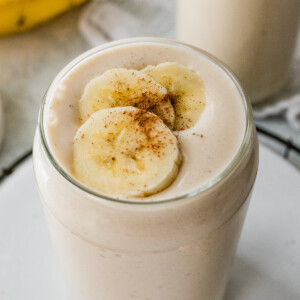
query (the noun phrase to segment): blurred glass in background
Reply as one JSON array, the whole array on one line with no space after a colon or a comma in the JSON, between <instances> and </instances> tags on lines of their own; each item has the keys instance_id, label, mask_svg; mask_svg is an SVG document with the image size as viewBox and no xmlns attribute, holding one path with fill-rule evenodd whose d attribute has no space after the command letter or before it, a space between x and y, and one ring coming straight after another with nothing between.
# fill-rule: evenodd
<instances>
[{"instance_id":1,"label":"blurred glass in background","mask_svg":"<svg viewBox=\"0 0 300 300\"><path fill-rule=\"evenodd\" d=\"M250 96L252 103L257 103L279 92L287 82L293 55L295 49L299 26L300 6L300 0L241 0L177 0L177 38L181 41L197 46L213 54L226 63L237 75Z\"/></svg>"}]
</instances>

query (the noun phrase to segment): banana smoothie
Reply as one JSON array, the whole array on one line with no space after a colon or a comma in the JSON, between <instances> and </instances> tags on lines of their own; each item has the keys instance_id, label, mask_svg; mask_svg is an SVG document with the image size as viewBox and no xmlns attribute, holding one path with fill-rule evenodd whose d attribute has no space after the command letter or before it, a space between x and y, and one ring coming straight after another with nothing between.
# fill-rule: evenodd
<instances>
[{"instance_id":1,"label":"banana smoothie","mask_svg":"<svg viewBox=\"0 0 300 300\"><path fill-rule=\"evenodd\" d=\"M176 299L181 300L222 299L256 175L258 158L257 141L251 117L251 108L234 76L216 59L198 49L176 42L159 39L130 39L111 43L95 48L79 57L65 67L55 79L46 94L41 111L39 128L34 141L34 164L36 176L50 231L64 272L71 299L79 300L114 299Z\"/></svg>"}]
</instances>

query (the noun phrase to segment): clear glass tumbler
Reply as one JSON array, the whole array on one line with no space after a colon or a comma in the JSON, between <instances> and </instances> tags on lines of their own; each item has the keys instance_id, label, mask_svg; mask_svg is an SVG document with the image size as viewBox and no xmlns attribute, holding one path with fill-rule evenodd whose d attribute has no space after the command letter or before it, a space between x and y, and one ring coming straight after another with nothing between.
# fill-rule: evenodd
<instances>
[{"instance_id":1,"label":"clear glass tumbler","mask_svg":"<svg viewBox=\"0 0 300 300\"><path fill-rule=\"evenodd\" d=\"M123 300L136 299L141 300L152 299L177 300L221 299L223 296L256 176L258 161L258 150L256 133L253 124L250 103L233 74L219 61L201 50L177 42L160 39L141 39L119 41L101 46L89 51L73 61L56 77L46 94L41 108L39 122L34 142L34 168L41 197L51 234L65 274L66 282L70 292L70 299L75 300ZM144 43L181 48L188 56L190 50L219 67L223 75L227 76L238 93L244 108L246 127L242 143L236 155L227 167L213 180L190 193L174 198L150 203L147 199L140 202L122 201L102 195L81 184L63 169L52 152L45 133L45 108L52 94L56 90L63 77L79 64L94 57L101 52L122 46L139 44Z\"/></svg>"}]
</instances>

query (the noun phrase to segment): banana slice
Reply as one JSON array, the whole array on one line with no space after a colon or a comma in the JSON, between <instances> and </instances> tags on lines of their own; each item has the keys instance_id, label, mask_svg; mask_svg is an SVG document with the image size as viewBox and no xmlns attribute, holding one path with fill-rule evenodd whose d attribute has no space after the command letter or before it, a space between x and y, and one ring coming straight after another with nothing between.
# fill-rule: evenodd
<instances>
[{"instance_id":1,"label":"banana slice","mask_svg":"<svg viewBox=\"0 0 300 300\"><path fill-rule=\"evenodd\" d=\"M158 192L170 185L176 176L178 172L181 161L181 156L177 140L171 131L162 121L159 117L152 113L133 107L115 107L117 108L103 109L95 112L78 130L74 140L73 157L73 164L74 176L87 185L104 193L109 194L126 196L147 196Z\"/></svg>"},{"instance_id":2,"label":"banana slice","mask_svg":"<svg viewBox=\"0 0 300 300\"><path fill-rule=\"evenodd\" d=\"M150 77L143 73L135 70L130 70L122 68L114 68L95 78L88 83L79 102L79 107L80 117L83 123L95 112L101 109L117 107L132 106L149 111L159 116L168 127L172 129L175 121L175 115L173 107L167 93L166 89L156 82Z\"/></svg>"},{"instance_id":3,"label":"banana slice","mask_svg":"<svg viewBox=\"0 0 300 300\"><path fill-rule=\"evenodd\" d=\"M204 85L200 77L192 70L182 65L175 63L166 62L155 66L148 66L141 71L150 76L167 89L175 110L175 119L174 130L184 130L194 126L197 122L201 114L205 108L205 94Z\"/></svg>"}]
</instances>

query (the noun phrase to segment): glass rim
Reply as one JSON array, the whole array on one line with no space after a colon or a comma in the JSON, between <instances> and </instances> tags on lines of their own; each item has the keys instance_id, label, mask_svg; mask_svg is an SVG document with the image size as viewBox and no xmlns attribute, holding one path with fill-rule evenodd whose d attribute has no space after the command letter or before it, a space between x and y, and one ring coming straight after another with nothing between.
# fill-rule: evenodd
<instances>
[{"instance_id":1,"label":"glass rim","mask_svg":"<svg viewBox=\"0 0 300 300\"><path fill-rule=\"evenodd\" d=\"M252 113L252 109L250 99L241 86L240 82L230 68L217 58L203 50L191 45L186 44L178 41L161 38L130 38L104 44L91 49L78 56L65 66L56 76L48 88L43 98L39 114L38 125L42 146L52 166L71 184L91 196L96 197L96 201L100 199L123 204L144 205L154 205L178 201L184 199L188 199L203 193L227 178L235 169L239 164L244 156L250 142L253 128ZM234 84L241 98L245 110L246 124L243 139L235 155L227 166L215 177L206 184L180 196L159 200L148 201L140 200L124 200L112 197L101 193L87 186L79 181L66 171L55 158L51 151L50 147L48 143L44 128L44 111L49 94L65 76L80 63L97 53L121 46L133 44L146 44L144 43L155 44L159 44L175 46L183 48L201 55L215 64L229 77Z\"/></svg>"}]
</instances>

